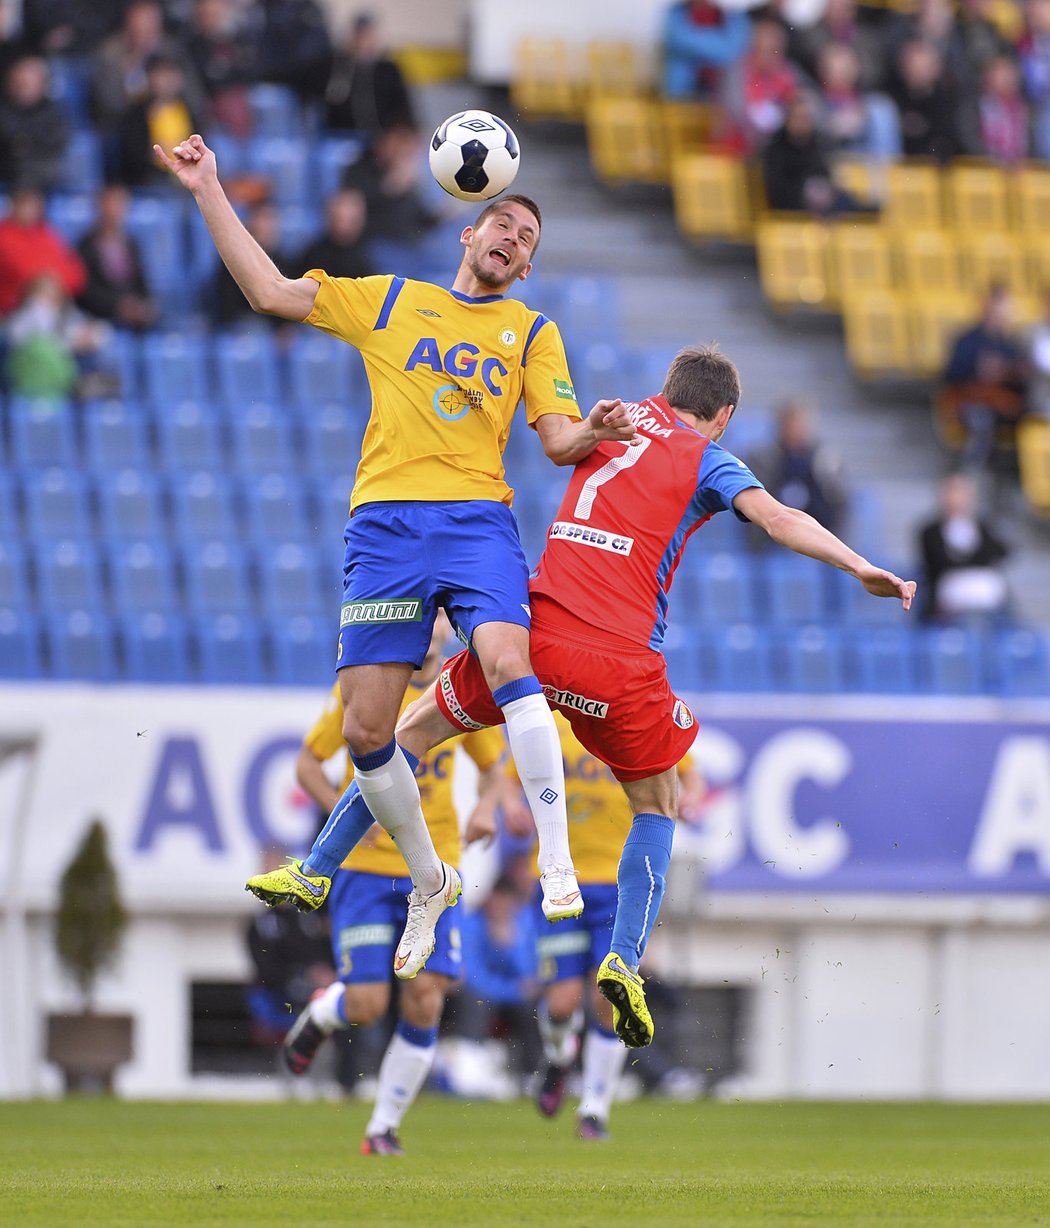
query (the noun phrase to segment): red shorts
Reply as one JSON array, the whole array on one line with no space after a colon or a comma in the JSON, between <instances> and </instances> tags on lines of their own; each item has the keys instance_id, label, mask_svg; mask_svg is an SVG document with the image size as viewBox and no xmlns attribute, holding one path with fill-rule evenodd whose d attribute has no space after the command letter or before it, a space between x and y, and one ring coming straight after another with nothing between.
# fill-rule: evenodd
<instances>
[{"instance_id":1,"label":"red shorts","mask_svg":"<svg viewBox=\"0 0 1050 1228\"><path fill-rule=\"evenodd\" d=\"M587 751L606 764L620 783L653 777L677 765L688 752L699 729L688 706L674 695L667 679L665 657L655 651L616 644L536 620L535 609L530 638L530 657L549 704L566 715L577 738ZM504 723L503 712L494 702L477 659L466 650L448 661L435 683L438 706L451 724L465 732Z\"/></svg>"}]
</instances>

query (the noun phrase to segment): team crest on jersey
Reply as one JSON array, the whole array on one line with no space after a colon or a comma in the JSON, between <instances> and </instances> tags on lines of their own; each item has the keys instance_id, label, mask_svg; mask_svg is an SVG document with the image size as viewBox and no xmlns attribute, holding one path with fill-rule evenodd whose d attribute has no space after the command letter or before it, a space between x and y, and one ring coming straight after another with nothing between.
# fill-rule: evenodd
<instances>
[{"instance_id":1,"label":"team crest on jersey","mask_svg":"<svg viewBox=\"0 0 1050 1228\"><path fill-rule=\"evenodd\" d=\"M512 348L516 345L518 338L515 330L509 327L501 330L498 338L500 345L508 349Z\"/></svg>"},{"instance_id":2,"label":"team crest on jersey","mask_svg":"<svg viewBox=\"0 0 1050 1228\"><path fill-rule=\"evenodd\" d=\"M690 729L695 724L695 719L691 711L685 703L679 699L676 699L672 715L673 721L676 725L684 730Z\"/></svg>"}]
</instances>

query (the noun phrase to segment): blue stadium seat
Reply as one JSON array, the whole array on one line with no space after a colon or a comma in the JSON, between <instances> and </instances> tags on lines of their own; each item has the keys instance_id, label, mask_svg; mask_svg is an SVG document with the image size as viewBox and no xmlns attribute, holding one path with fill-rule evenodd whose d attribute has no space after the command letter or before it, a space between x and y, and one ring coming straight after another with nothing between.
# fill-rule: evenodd
<instances>
[{"instance_id":1,"label":"blue stadium seat","mask_svg":"<svg viewBox=\"0 0 1050 1228\"><path fill-rule=\"evenodd\" d=\"M329 403L317 406L315 410L301 415L307 469L316 479L335 480L348 492L353 482L361 454L361 447L368 414L357 413L344 405Z\"/></svg>"},{"instance_id":2,"label":"blue stadium seat","mask_svg":"<svg viewBox=\"0 0 1050 1228\"><path fill-rule=\"evenodd\" d=\"M992 631L989 642L990 675L996 690L1004 696L1044 698L1050 695L1050 653L1045 632L1031 628L1017 627Z\"/></svg>"},{"instance_id":3,"label":"blue stadium seat","mask_svg":"<svg viewBox=\"0 0 1050 1228\"><path fill-rule=\"evenodd\" d=\"M270 181L273 198L280 204L306 203L311 199L312 189L310 167L316 155L315 142L299 137L256 136L248 144L246 169L255 174L262 175Z\"/></svg>"},{"instance_id":4,"label":"blue stadium seat","mask_svg":"<svg viewBox=\"0 0 1050 1228\"><path fill-rule=\"evenodd\" d=\"M124 677L130 680L157 683L178 683L192 680L193 676L190 657L188 629L185 620L175 614L149 609L137 614L128 613L118 620L118 628L124 664Z\"/></svg>"},{"instance_id":5,"label":"blue stadium seat","mask_svg":"<svg viewBox=\"0 0 1050 1228\"><path fill-rule=\"evenodd\" d=\"M557 512L561 494L554 487L534 488L519 488L515 492L513 508L523 549L530 566L535 566L546 544L548 528Z\"/></svg>"},{"instance_id":6,"label":"blue stadium seat","mask_svg":"<svg viewBox=\"0 0 1050 1228\"><path fill-rule=\"evenodd\" d=\"M716 689L729 692L761 692L774 690L771 647L767 629L754 624L737 622L726 626L714 642Z\"/></svg>"},{"instance_id":7,"label":"blue stadium seat","mask_svg":"<svg viewBox=\"0 0 1050 1228\"><path fill-rule=\"evenodd\" d=\"M137 402L143 398L143 383L140 359L140 337L133 332L123 329L113 329L108 332L98 352L98 359L101 369L114 373L119 381L120 396L124 401Z\"/></svg>"},{"instance_id":8,"label":"blue stadium seat","mask_svg":"<svg viewBox=\"0 0 1050 1228\"><path fill-rule=\"evenodd\" d=\"M846 674L841 634L837 628L818 625L805 625L798 627L783 627L772 630L774 678L778 685L777 689L800 693L841 693L846 687Z\"/></svg>"},{"instance_id":9,"label":"blue stadium seat","mask_svg":"<svg viewBox=\"0 0 1050 1228\"><path fill-rule=\"evenodd\" d=\"M46 213L49 222L71 246L76 244L91 228L95 223L97 211L94 196L75 191L68 193L55 193L49 200Z\"/></svg>"},{"instance_id":10,"label":"blue stadium seat","mask_svg":"<svg viewBox=\"0 0 1050 1228\"><path fill-rule=\"evenodd\" d=\"M155 539L113 543L109 552L108 560L114 613L135 614L150 611L173 612L179 609L174 556L160 541Z\"/></svg>"},{"instance_id":11,"label":"blue stadium seat","mask_svg":"<svg viewBox=\"0 0 1050 1228\"><path fill-rule=\"evenodd\" d=\"M289 86L273 83L259 83L249 87L248 98L253 120L253 130L258 137L296 137L302 135L303 123L300 101L296 93Z\"/></svg>"},{"instance_id":12,"label":"blue stadium seat","mask_svg":"<svg viewBox=\"0 0 1050 1228\"><path fill-rule=\"evenodd\" d=\"M258 623L248 616L231 613L222 613L209 617L201 617L194 620L191 627L197 646L201 678L205 682L223 684L258 683L266 673L263 651L263 638Z\"/></svg>"},{"instance_id":13,"label":"blue stadium seat","mask_svg":"<svg viewBox=\"0 0 1050 1228\"><path fill-rule=\"evenodd\" d=\"M333 620L300 616L268 619L266 624L272 664L272 680L283 684L321 688L330 685L335 676L336 638Z\"/></svg>"},{"instance_id":14,"label":"blue stadium seat","mask_svg":"<svg viewBox=\"0 0 1050 1228\"><path fill-rule=\"evenodd\" d=\"M0 603L0 678L33 678L44 673L41 651L41 633L38 616L25 609L5 607Z\"/></svg>"},{"instance_id":15,"label":"blue stadium seat","mask_svg":"<svg viewBox=\"0 0 1050 1228\"><path fill-rule=\"evenodd\" d=\"M837 592L843 622L865 626L908 627L914 619L915 611L905 615L899 600L875 597L868 593L859 582L837 569L828 569L832 588ZM877 563L904 578L914 578L917 572L913 565L889 559L877 558Z\"/></svg>"},{"instance_id":16,"label":"blue stadium seat","mask_svg":"<svg viewBox=\"0 0 1050 1228\"><path fill-rule=\"evenodd\" d=\"M333 564L342 564L343 536L349 515L349 504L352 481L352 474L350 479L328 478L316 485L313 491L313 504L312 521L315 525L316 539L325 555L331 558Z\"/></svg>"},{"instance_id":17,"label":"blue stadium seat","mask_svg":"<svg viewBox=\"0 0 1050 1228\"><path fill-rule=\"evenodd\" d=\"M39 540L61 538L80 539L93 537L86 482L81 472L75 469L53 468L30 470L23 477L23 494L25 509L25 523L27 534Z\"/></svg>"},{"instance_id":18,"label":"blue stadium seat","mask_svg":"<svg viewBox=\"0 0 1050 1228\"><path fill-rule=\"evenodd\" d=\"M747 548L747 527L731 510L725 510L714 515L704 522L686 547L686 553L690 555L701 552L709 554L724 553L734 554Z\"/></svg>"},{"instance_id":19,"label":"blue stadium seat","mask_svg":"<svg viewBox=\"0 0 1050 1228\"><path fill-rule=\"evenodd\" d=\"M317 533L316 519L311 512L304 483L299 477L284 473L266 473L257 478L248 476L242 483L242 499L245 510L245 522L247 537L261 546L283 542L313 543Z\"/></svg>"},{"instance_id":20,"label":"blue stadium seat","mask_svg":"<svg viewBox=\"0 0 1050 1228\"><path fill-rule=\"evenodd\" d=\"M263 610L268 614L278 616L300 614L323 618L332 608L328 601L328 594L322 590L321 581L313 550L293 542L286 541L270 549L260 550L257 556L257 566Z\"/></svg>"},{"instance_id":21,"label":"blue stadium seat","mask_svg":"<svg viewBox=\"0 0 1050 1228\"><path fill-rule=\"evenodd\" d=\"M88 467L99 474L126 467L137 468L149 466L151 461L146 417L126 401L119 400L89 401L83 408L84 458Z\"/></svg>"},{"instance_id":22,"label":"blue stadium seat","mask_svg":"<svg viewBox=\"0 0 1050 1228\"><path fill-rule=\"evenodd\" d=\"M161 309L174 308L174 319L190 304L189 284L186 274L188 259L186 203L183 195L135 195L130 204L127 216L127 232L137 241L142 258L147 282Z\"/></svg>"},{"instance_id":23,"label":"blue stadium seat","mask_svg":"<svg viewBox=\"0 0 1050 1228\"><path fill-rule=\"evenodd\" d=\"M623 333L618 286L614 278L608 277L571 276L564 279L560 295L560 313L556 321L563 337L607 342L619 349L623 344ZM653 395L662 385L662 377L657 387L632 394L635 398ZM618 391L604 395L621 395Z\"/></svg>"},{"instance_id":24,"label":"blue stadium seat","mask_svg":"<svg viewBox=\"0 0 1050 1228\"><path fill-rule=\"evenodd\" d=\"M52 675L59 678L71 678L111 682L117 675L117 659L114 627L111 619L97 610L79 608L45 618L45 634Z\"/></svg>"},{"instance_id":25,"label":"blue stadium seat","mask_svg":"<svg viewBox=\"0 0 1050 1228\"><path fill-rule=\"evenodd\" d=\"M978 694L983 690L982 665L979 634L971 628L953 627L925 627L916 629L914 643L916 657L918 682L921 689L936 693L959 694Z\"/></svg>"},{"instance_id":26,"label":"blue stadium seat","mask_svg":"<svg viewBox=\"0 0 1050 1228\"><path fill-rule=\"evenodd\" d=\"M295 464L297 451L289 413L271 404L260 401L245 406L229 417L230 442L230 458L232 466L243 474L263 474L287 469Z\"/></svg>"},{"instance_id":27,"label":"blue stadium seat","mask_svg":"<svg viewBox=\"0 0 1050 1228\"><path fill-rule=\"evenodd\" d=\"M71 193L96 193L102 186L102 171L103 167L102 142L97 132L90 128L82 128L73 131L63 155L58 186L60 190Z\"/></svg>"},{"instance_id":28,"label":"blue stadium seat","mask_svg":"<svg viewBox=\"0 0 1050 1228\"><path fill-rule=\"evenodd\" d=\"M21 529L15 495L15 482L13 476L0 468L0 541L6 540L12 542L20 540L21 534Z\"/></svg>"},{"instance_id":29,"label":"blue stadium seat","mask_svg":"<svg viewBox=\"0 0 1050 1228\"><path fill-rule=\"evenodd\" d=\"M225 613L246 614L253 606L253 597L248 566L245 556L222 541L205 541L183 553L183 564L188 608L197 615L213 615Z\"/></svg>"},{"instance_id":30,"label":"blue stadium seat","mask_svg":"<svg viewBox=\"0 0 1050 1228\"><path fill-rule=\"evenodd\" d=\"M774 623L819 623L837 619L837 610L832 607L827 579L830 571L826 564L783 551L775 551L757 556L756 565L759 581L761 607L767 618Z\"/></svg>"},{"instance_id":31,"label":"blue stadium seat","mask_svg":"<svg viewBox=\"0 0 1050 1228\"><path fill-rule=\"evenodd\" d=\"M160 486L155 474L146 470L128 468L98 474L96 489L99 506L100 526L103 538L110 541L145 539L158 540L166 534L167 524Z\"/></svg>"},{"instance_id":32,"label":"blue stadium seat","mask_svg":"<svg viewBox=\"0 0 1050 1228\"><path fill-rule=\"evenodd\" d=\"M577 336L562 329L562 337L568 339L570 370L581 413L587 413L597 400L618 397L633 399L646 394L638 392L639 380L635 357L624 347L607 338L601 338L582 345Z\"/></svg>"},{"instance_id":33,"label":"blue stadium seat","mask_svg":"<svg viewBox=\"0 0 1050 1228\"><path fill-rule=\"evenodd\" d=\"M689 596L689 608L695 611L699 621L715 625L753 621L757 618L756 597L752 560L745 556L723 553L708 555L700 552L691 556L687 548L680 570L695 578L696 582ZM677 593L678 598L686 598L686 592ZM682 580L676 580L674 592Z\"/></svg>"},{"instance_id":34,"label":"blue stadium seat","mask_svg":"<svg viewBox=\"0 0 1050 1228\"><path fill-rule=\"evenodd\" d=\"M287 260L295 260L301 252L322 233L324 226L323 212L318 207L308 204L287 204L279 207L280 227L280 250ZM289 268L289 273L300 274L307 270Z\"/></svg>"},{"instance_id":35,"label":"blue stadium seat","mask_svg":"<svg viewBox=\"0 0 1050 1228\"><path fill-rule=\"evenodd\" d=\"M666 659L668 677L673 690L678 694L687 691L712 690L713 676L704 672L702 655L695 636L691 633L691 629L671 625L661 651Z\"/></svg>"},{"instance_id":36,"label":"blue stadium seat","mask_svg":"<svg viewBox=\"0 0 1050 1228\"><path fill-rule=\"evenodd\" d=\"M201 336L175 332L155 332L144 338L142 355L146 396L155 411L161 412L185 400L207 403L212 392L210 372L210 348Z\"/></svg>"},{"instance_id":37,"label":"blue stadium seat","mask_svg":"<svg viewBox=\"0 0 1050 1228\"><path fill-rule=\"evenodd\" d=\"M59 399L13 397L9 406L11 464L17 468L71 465L76 462L77 452L73 407L70 402Z\"/></svg>"},{"instance_id":38,"label":"blue stadium seat","mask_svg":"<svg viewBox=\"0 0 1050 1228\"><path fill-rule=\"evenodd\" d=\"M320 138L315 154L314 165L316 177L315 191L320 199L327 199L341 186L345 169L360 160L366 148L366 140L363 136L353 135L327 135Z\"/></svg>"},{"instance_id":39,"label":"blue stadium seat","mask_svg":"<svg viewBox=\"0 0 1050 1228\"><path fill-rule=\"evenodd\" d=\"M186 547L189 543L217 539L235 540L240 536L232 480L221 470L214 473L202 469L193 472L172 475L170 490L173 523L180 543Z\"/></svg>"},{"instance_id":40,"label":"blue stadium seat","mask_svg":"<svg viewBox=\"0 0 1050 1228\"><path fill-rule=\"evenodd\" d=\"M0 608L18 610L27 609L31 604L29 578L25 549L18 542L0 537Z\"/></svg>"},{"instance_id":41,"label":"blue stadium seat","mask_svg":"<svg viewBox=\"0 0 1050 1228\"><path fill-rule=\"evenodd\" d=\"M298 331L288 353L289 393L294 404L303 416L311 416L318 408L334 403L353 412L355 420L360 420L362 434L371 408L371 400L363 363L358 352L351 347L313 329L303 329Z\"/></svg>"},{"instance_id":42,"label":"blue stadium seat","mask_svg":"<svg viewBox=\"0 0 1050 1228\"><path fill-rule=\"evenodd\" d=\"M844 638L849 689L865 693L911 694L917 690L916 665L913 648L914 630L907 625L848 626L844 627Z\"/></svg>"},{"instance_id":43,"label":"blue stadium seat","mask_svg":"<svg viewBox=\"0 0 1050 1228\"><path fill-rule=\"evenodd\" d=\"M276 403L280 400L280 386L275 346L273 338L267 329L219 334L215 341L214 354L218 394L227 410L239 412L245 407L256 402Z\"/></svg>"},{"instance_id":44,"label":"blue stadium seat","mask_svg":"<svg viewBox=\"0 0 1050 1228\"><path fill-rule=\"evenodd\" d=\"M50 92L53 101L59 101L75 129L90 129L92 125L90 102L90 58L65 55L54 55L49 58L49 68L51 85Z\"/></svg>"},{"instance_id":45,"label":"blue stadium seat","mask_svg":"<svg viewBox=\"0 0 1050 1228\"><path fill-rule=\"evenodd\" d=\"M212 405L194 401L183 401L156 415L158 466L172 474L195 470L217 470L225 467L225 453L219 417Z\"/></svg>"},{"instance_id":46,"label":"blue stadium seat","mask_svg":"<svg viewBox=\"0 0 1050 1228\"><path fill-rule=\"evenodd\" d=\"M101 609L104 604L100 562L97 550L83 541L71 540L41 542L34 552L38 604L42 611L66 611L77 608L92 610Z\"/></svg>"}]
</instances>

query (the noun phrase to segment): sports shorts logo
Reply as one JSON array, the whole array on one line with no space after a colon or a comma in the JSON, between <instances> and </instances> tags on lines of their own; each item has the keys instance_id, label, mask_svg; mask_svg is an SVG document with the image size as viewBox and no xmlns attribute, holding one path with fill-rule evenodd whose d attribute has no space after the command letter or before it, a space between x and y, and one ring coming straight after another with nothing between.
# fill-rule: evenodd
<instances>
[{"instance_id":1,"label":"sports shorts logo","mask_svg":"<svg viewBox=\"0 0 1050 1228\"><path fill-rule=\"evenodd\" d=\"M586 546L626 557L630 555L635 539L582 525L571 521L557 521L551 524L548 533L549 540L563 540L573 544Z\"/></svg>"},{"instance_id":2,"label":"sports shorts logo","mask_svg":"<svg viewBox=\"0 0 1050 1228\"><path fill-rule=\"evenodd\" d=\"M341 628L351 625L416 622L422 622L422 603L420 599L394 599L390 600L354 601L342 604L340 622Z\"/></svg>"},{"instance_id":3,"label":"sports shorts logo","mask_svg":"<svg viewBox=\"0 0 1050 1228\"><path fill-rule=\"evenodd\" d=\"M684 730L690 729L695 723L695 719L691 711L685 703L679 699L676 699L672 715L673 721L676 725Z\"/></svg>"},{"instance_id":4,"label":"sports shorts logo","mask_svg":"<svg viewBox=\"0 0 1050 1228\"><path fill-rule=\"evenodd\" d=\"M608 713L609 707L608 703L589 698L567 690L561 690L549 684L543 687L543 693L548 702L561 707L570 708L596 719L604 720Z\"/></svg>"},{"instance_id":5,"label":"sports shorts logo","mask_svg":"<svg viewBox=\"0 0 1050 1228\"><path fill-rule=\"evenodd\" d=\"M439 684L443 700L449 713L453 719L467 729L474 730L480 730L487 727L477 722L466 713L456 695L450 674L450 670L446 668L440 673Z\"/></svg>"},{"instance_id":6,"label":"sports shorts logo","mask_svg":"<svg viewBox=\"0 0 1050 1228\"><path fill-rule=\"evenodd\" d=\"M560 399L565 399L575 401L577 400L573 385L570 381L554 378L554 386L555 396Z\"/></svg>"},{"instance_id":7,"label":"sports shorts logo","mask_svg":"<svg viewBox=\"0 0 1050 1228\"><path fill-rule=\"evenodd\" d=\"M344 951L364 946L385 945L392 943L396 935L393 925L373 923L350 927L340 930L338 938L340 950Z\"/></svg>"}]
</instances>

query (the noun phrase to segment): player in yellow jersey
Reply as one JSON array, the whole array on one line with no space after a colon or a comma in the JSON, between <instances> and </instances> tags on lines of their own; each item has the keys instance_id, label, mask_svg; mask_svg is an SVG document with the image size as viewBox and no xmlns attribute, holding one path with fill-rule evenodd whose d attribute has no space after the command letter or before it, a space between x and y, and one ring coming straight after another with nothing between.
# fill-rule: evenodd
<instances>
[{"instance_id":1,"label":"player in yellow jersey","mask_svg":"<svg viewBox=\"0 0 1050 1228\"><path fill-rule=\"evenodd\" d=\"M218 180L215 157L198 134L157 156L193 195L223 261L255 310L312 325L360 349L374 398L345 533L344 587L337 662L344 708L343 732L357 770L356 785L376 820L394 837L413 880L409 930L398 950L399 976L410 977L422 967L437 918L459 895L458 875L438 857L423 820L412 764L393 739L409 675L422 663L437 606L445 607L458 633L476 655L488 686L501 712L537 826L545 915L551 922L580 914L583 905L569 853L557 733L529 658L527 569L513 518L501 456L520 400L550 460L572 466L603 441L631 441L637 430L618 401L600 401L581 422L559 332L553 322L503 294L530 273L542 226L539 209L529 198L513 194L488 205L461 235L462 259L450 289L393 276L341 279L314 268L298 279L284 277L238 219ZM336 840L349 849L361 832L345 822L327 829L328 849L314 848L306 861L248 881L248 888L269 904L289 899L308 909L322 902L341 857L331 851ZM333 812L347 810L353 799L346 796Z\"/></svg>"},{"instance_id":2,"label":"player in yellow jersey","mask_svg":"<svg viewBox=\"0 0 1050 1228\"><path fill-rule=\"evenodd\" d=\"M587 912L550 933L538 932L537 959L544 990L538 1018L546 1065L537 1094L538 1107L545 1116L553 1116L562 1104L568 1077L579 1050L587 1011L592 1021L582 1045L582 1090L577 1116L577 1133L582 1140L607 1140L609 1112L628 1051L613 1030L613 1005L598 992L593 977L610 949L617 903L617 880L620 855L634 820L625 792L608 767L582 747L565 716L555 712L565 769L570 846L581 887L587 891ZM698 801L704 785L690 754L678 766L680 808L688 810ZM513 795L503 800L508 826L516 834L526 834L532 829L528 808ZM592 978L590 1001L584 1002L586 977Z\"/></svg>"},{"instance_id":3,"label":"player in yellow jersey","mask_svg":"<svg viewBox=\"0 0 1050 1228\"><path fill-rule=\"evenodd\" d=\"M328 899L334 959L339 979L304 1009L284 1040L284 1062L294 1074L305 1074L324 1039L338 1029L375 1022L386 1014L390 996L389 964L406 918L407 866L388 834L375 827L335 872ZM446 911L436 923L434 949L425 971L401 985L396 1029L381 1063L375 1103L361 1147L362 1154L403 1155L398 1133L402 1120L430 1073L447 989L461 974L461 945L453 914ZM416 771L424 812L438 853L449 865L458 866L461 849L459 822L453 803L455 743L447 743L420 759ZM340 785L331 784L324 767L345 745L342 738L342 703L337 685L324 713L307 734L296 765L299 782L320 806L330 809L354 777L351 762ZM477 805L467 820L465 836L468 843L495 833L495 801L501 785L505 742L499 729L488 729L458 739L480 771ZM452 629L441 613L423 666L409 681L406 704L435 679Z\"/></svg>"}]
</instances>

